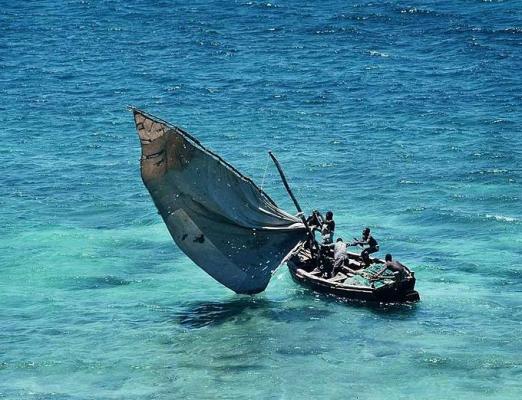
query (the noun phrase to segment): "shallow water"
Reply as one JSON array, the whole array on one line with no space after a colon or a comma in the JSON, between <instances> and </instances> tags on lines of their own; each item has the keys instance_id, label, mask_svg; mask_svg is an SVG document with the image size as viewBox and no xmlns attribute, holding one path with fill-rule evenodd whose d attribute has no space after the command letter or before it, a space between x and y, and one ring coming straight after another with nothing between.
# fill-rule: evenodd
<instances>
[{"instance_id":1,"label":"shallow water","mask_svg":"<svg viewBox=\"0 0 522 400\"><path fill-rule=\"evenodd\" d=\"M165 2L44 1L36 3L5 3L0 10L0 115L3 155L0 172L0 399L188 398L346 398L361 399L520 398L522 370L522 273L518 263L522 246L522 82L522 5L517 1L329 2ZM294 210L266 153L270 148L278 156L304 208L334 209L339 234L348 239L370 225L384 252L390 252L415 270L422 301L415 305L370 307L319 296L294 284L285 268L280 268L265 293L251 298L232 294L197 268L174 246L139 176L139 143L127 105L133 104L183 127L262 186L284 209Z\"/></svg>"}]
</instances>

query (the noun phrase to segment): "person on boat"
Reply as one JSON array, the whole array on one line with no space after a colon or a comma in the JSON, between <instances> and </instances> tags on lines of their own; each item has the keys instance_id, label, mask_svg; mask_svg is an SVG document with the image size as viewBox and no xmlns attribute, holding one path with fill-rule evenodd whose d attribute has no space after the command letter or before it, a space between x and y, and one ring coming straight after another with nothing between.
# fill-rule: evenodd
<instances>
[{"instance_id":1,"label":"person on boat","mask_svg":"<svg viewBox=\"0 0 522 400\"><path fill-rule=\"evenodd\" d=\"M351 245L369 246L364 248L361 253L361 257L366 267L370 265L371 261L369 255L378 251L379 247L377 240L369 233L371 232L369 227L366 227L363 231L361 240L357 240Z\"/></svg>"},{"instance_id":2,"label":"person on boat","mask_svg":"<svg viewBox=\"0 0 522 400\"><path fill-rule=\"evenodd\" d=\"M312 231L320 229L323 223L323 218L321 214L318 210L313 210L311 215L307 218L307 222Z\"/></svg>"},{"instance_id":3,"label":"person on boat","mask_svg":"<svg viewBox=\"0 0 522 400\"><path fill-rule=\"evenodd\" d=\"M347 249L347 245L340 236L336 241L335 245L333 245L334 249L334 262L331 277L334 278L339 271L340 271L345 264L345 262L348 258Z\"/></svg>"},{"instance_id":4,"label":"person on boat","mask_svg":"<svg viewBox=\"0 0 522 400\"><path fill-rule=\"evenodd\" d=\"M385 264L384 268L372 277L372 280L376 280L387 270L391 271L395 276L397 284L401 282L406 276L410 276L411 272L406 266L401 263L397 261L393 261L391 254L386 254L385 259Z\"/></svg>"},{"instance_id":5,"label":"person on boat","mask_svg":"<svg viewBox=\"0 0 522 400\"><path fill-rule=\"evenodd\" d=\"M333 243L333 239L335 228L335 222L333 218L333 213L332 211L328 211L325 216L326 217L322 224L321 228L322 240L323 244L327 245Z\"/></svg>"}]
</instances>

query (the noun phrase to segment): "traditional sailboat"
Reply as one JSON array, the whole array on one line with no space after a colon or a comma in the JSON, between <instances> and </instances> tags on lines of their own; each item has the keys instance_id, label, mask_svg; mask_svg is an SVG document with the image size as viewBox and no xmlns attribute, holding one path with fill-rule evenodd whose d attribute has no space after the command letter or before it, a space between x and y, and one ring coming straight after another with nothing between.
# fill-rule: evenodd
<instances>
[{"instance_id":1,"label":"traditional sailboat","mask_svg":"<svg viewBox=\"0 0 522 400\"><path fill-rule=\"evenodd\" d=\"M363 268L360 255L349 251L341 271L334 278L326 279L319 267L320 264L304 243L295 248L289 255L286 261L291 275L294 281L317 292L354 300L389 303L394 302L412 302L420 300L419 294L415 289L416 278L414 272L399 278L388 270L378 279L373 278L383 267L384 261L377 258L371 258L371 264Z\"/></svg>"},{"instance_id":2,"label":"traditional sailboat","mask_svg":"<svg viewBox=\"0 0 522 400\"><path fill-rule=\"evenodd\" d=\"M254 294L265 290L275 270L284 260L288 260L291 273L296 281L312 287L308 281L321 278L308 273L307 269L320 261L315 252L318 248L311 230L277 160L270 154L299 213L297 217L279 208L273 200L249 178L245 176L215 153L205 147L194 137L180 128L136 108L131 108L142 148L141 165L141 177L168 229L175 243L190 259L220 283L239 294ZM339 286L339 282L325 282L329 285ZM346 290L345 297L350 297Z\"/></svg>"}]
</instances>

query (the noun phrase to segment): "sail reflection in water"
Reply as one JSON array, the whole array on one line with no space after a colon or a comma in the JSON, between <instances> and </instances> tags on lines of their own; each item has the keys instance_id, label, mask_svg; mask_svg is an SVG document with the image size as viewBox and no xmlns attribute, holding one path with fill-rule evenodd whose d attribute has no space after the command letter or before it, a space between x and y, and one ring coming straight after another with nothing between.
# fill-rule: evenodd
<instances>
[{"instance_id":1,"label":"sail reflection in water","mask_svg":"<svg viewBox=\"0 0 522 400\"><path fill-rule=\"evenodd\" d=\"M192 136L180 129L137 109L133 109L136 126L140 138L142 151L141 164L141 176L176 244L199 266L219 282L238 293L252 294L265 290L273 272L288 252L301 240L306 238L305 228L298 219L278 208L271 198L246 177L218 156L204 147Z\"/></svg>"}]
</instances>

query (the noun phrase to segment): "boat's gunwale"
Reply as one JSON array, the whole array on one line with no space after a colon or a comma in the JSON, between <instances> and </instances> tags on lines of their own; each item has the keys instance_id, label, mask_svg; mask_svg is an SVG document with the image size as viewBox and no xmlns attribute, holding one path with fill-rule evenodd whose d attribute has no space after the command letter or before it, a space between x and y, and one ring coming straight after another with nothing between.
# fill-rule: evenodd
<instances>
[{"instance_id":1,"label":"boat's gunwale","mask_svg":"<svg viewBox=\"0 0 522 400\"><path fill-rule=\"evenodd\" d=\"M371 287L351 285L346 285L330 281L326 279L315 276L305 271L300 268L295 269L296 274L300 274L306 278L316 281L325 285L326 286L333 286L337 288L344 289L344 288L353 290L368 291L374 291Z\"/></svg>"}]
</instances>

